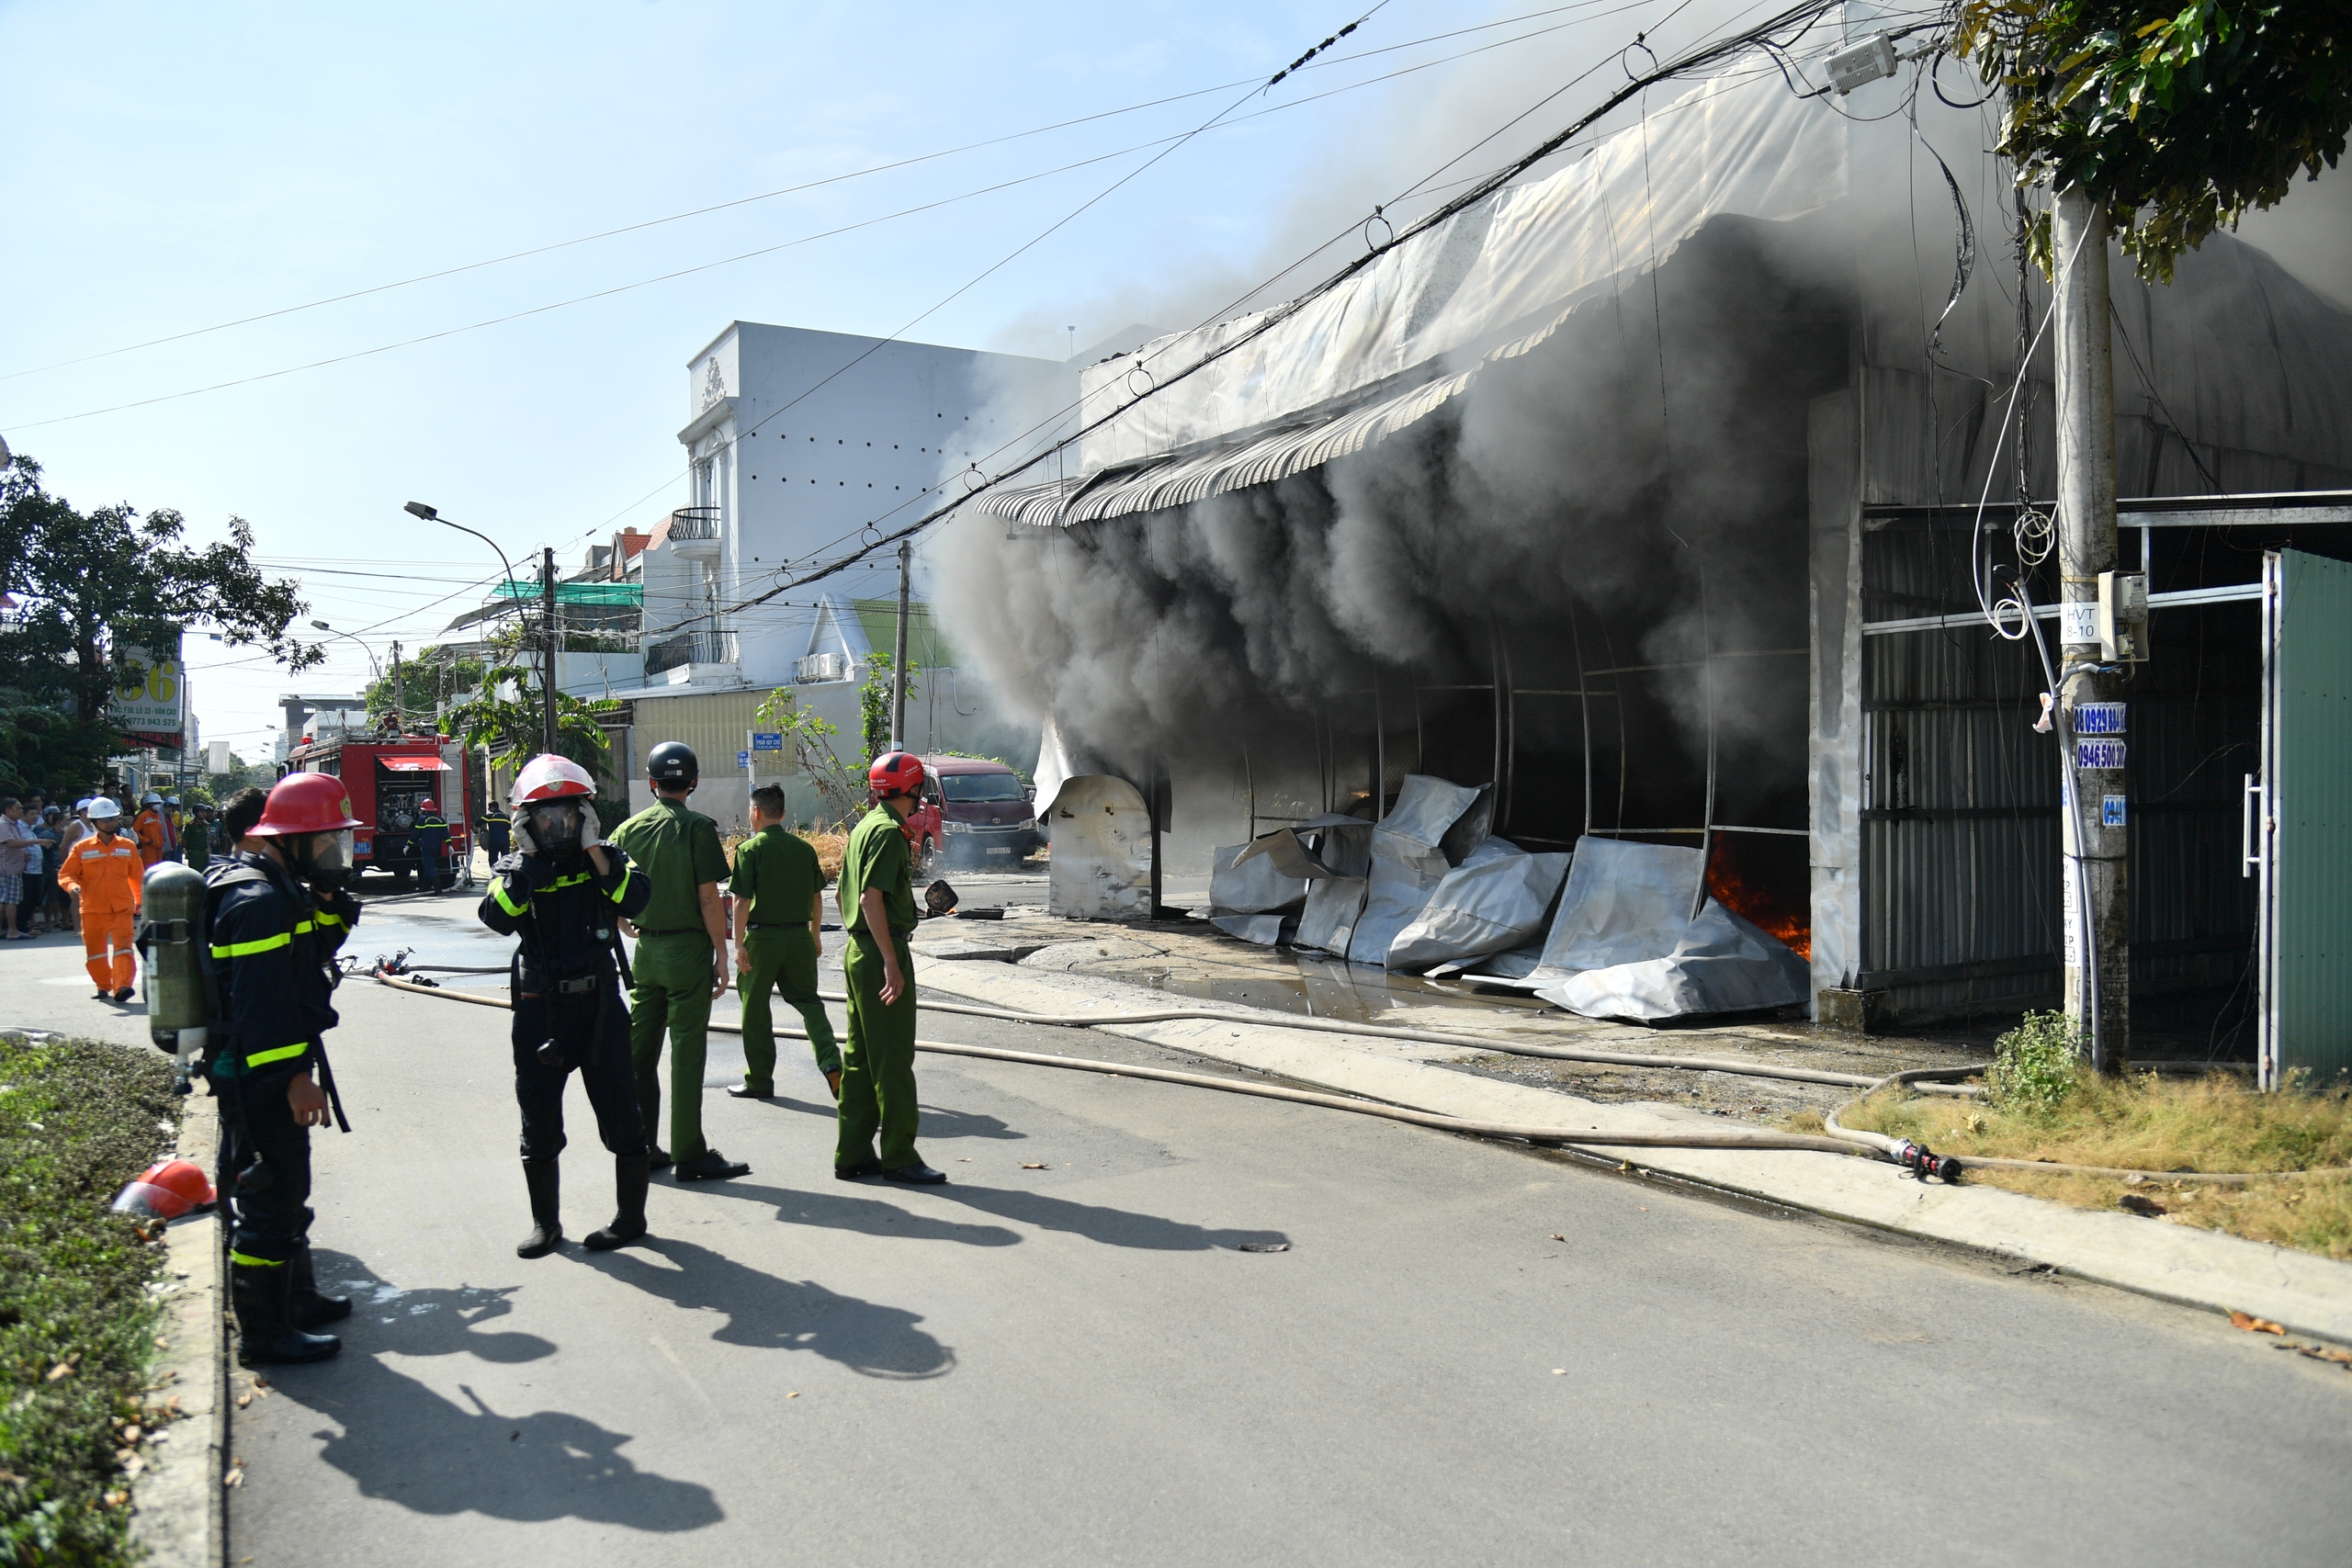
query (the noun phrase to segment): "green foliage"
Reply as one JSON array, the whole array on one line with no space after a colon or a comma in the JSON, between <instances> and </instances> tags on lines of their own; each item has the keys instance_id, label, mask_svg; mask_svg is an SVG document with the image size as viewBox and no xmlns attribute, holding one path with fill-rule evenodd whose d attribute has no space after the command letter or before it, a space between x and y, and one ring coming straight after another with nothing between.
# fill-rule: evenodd
<instances>
[{"instance_id":1,"label":"green foliage","mask_svg":"<svg viewBox=\"0 0 2352 1568\"><path fill-rule=\"evenodd\" d=\"M62 696L35 697L19 689L0 686L0 793L21 795L32 790L64 792L92 788L103 776L105 758L112 749L117 732L105 721L75 717L69 701Z\"/></svg>"},{"instance_id":2,"label":"green foliage","mask_svg":"<svg viewBox=\"0 0 2352 1568\"><path fill-rule=\"evenodd\" d=\"M293 580L266 580L251 560L254 535L245 521L231 517L228 541L198 548L182 545L186 520L170 508L141 514L124 502L83 513L42 489L39 463L19 454L0 473L0 588L21 603L17 620L0 631L0 682L35 702L63 699L74 719L106 726L122 647L174 647L183 626L210 624L231 646L261 645L291 673L321 662L323 651L287 634L305 607Z\"/></svg>"},{"instance_id":3,"label":"green foliage","mask_svg":"<svg viewBox=\"0 0 2352 1568\"><path fill-rule=\"evenodd\" d=\"M839 729L811 710L800 708L790 688L774 689L756 713L755 723L782 732L800 771L817 788L835 823L846 823L858 814L864 787L841 761L831 742Z\"/></svg>"},{"instance_id":4,"label":"green foliage","mask_svg":"<svg viewBox=\"0 0 2352 1568\"><path fill-rule=\"evenodd\" d=\"M867 674L859 693L865 760L868 764L889 750L893 655L876 652L866 656ZM907 668L907 701L910 706L917 700L922 667L910 660Z\"/></svg>"},{"instance_id":5,"label":"green foliage","mask_svg":"<svg viewBox=\"0 0 2352 1568\"><path fill-rule=\"evenodd\" d=\"M107 1212L119 1188L169 1147L171 1138L157 1126L177 1115L167 1059L153 1050L53 1038L35 1045L21 1035L0 1035L0 1562L110 1566L130 1562L129 1509L116 1433L126 1422L149 1422L140 1404L153 1346L154 1304L144 1288L158 1273L161 1248L141 1239L135 1220Z\"/></svg>"},{"instance_id":6,"label":"green foliage","mask_svg":"<svg viewBox=\"0 0 2352 1568\"><path fill-rule=\"evenodd\" d=\"M388 721L393 710L396 689L402 719L413 727L431 718L438 705L479 695L487 666L479 659L460 659L443 649L428 647L413 658L401 658L394 671L370 683L364 694L370 722Z\"/></svg>"},{"instance_id":7,"label":"green foliage","mask_svg":"<svg viewBox=\"0 0 2352 1568\"><path fill-rule=\"evenodd\" d=\"M2298 169L2315 178L2341 158L2352 123L2352 11L2338 0L2193 0L2177 7L2081 0L1960 0L1953 50L2006 92L1998 152L2014 161L2021 183L2079 188L2107 199L2120 240L2145 279L2169 281L2177 257L2251 210L2283 199ZM2045 274L2052 268L2045 225L2035 243Z\"/></svg>"},{"instance_id":8,"label":"green foliage","mask_svg":"<svg viewBox=\"0 0 2352 1568\"><path fill-rule=\"evenodd\" d=\"M2075 1022L2061 1011L2037 1012L2025 1012L2018 1026L2002 1034L1996 1043L1994 1062L1986 1076L1990 1099L2003 1109L2030 1113L2053 1113L2080 1086L2079 1061L2083 1042Z\"/></svg>"}]
</instances>

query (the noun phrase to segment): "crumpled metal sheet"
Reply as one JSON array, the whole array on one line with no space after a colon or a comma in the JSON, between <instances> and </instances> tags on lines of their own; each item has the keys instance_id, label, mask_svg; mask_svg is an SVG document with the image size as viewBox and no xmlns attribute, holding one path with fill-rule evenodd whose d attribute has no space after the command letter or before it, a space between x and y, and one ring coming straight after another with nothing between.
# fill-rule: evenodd
<instances>
[{"instance_id":1,"label":"crumpled metal sheet","mask_svg":"<svg viewBox=\"0 0 2352 1568\"><path fill-rule=\"evenodd\" d=\"M1263 854L1237 862L1251 846L1246 844L1216 848L1213 852L1209 905L1218 914L1252 914L1272 911L1295 911L1303 908L1310 885L1304 876L1286 874L1276 858Z\"/></svg>"},{"instance_id":2,"label":"crumpled metal sheet","mask_svg":"<svg viewBox=\"0 0 2352 1568\"><path fill-rule=\"evenodd\" d=\"M1356 817L1330 814L1259 836L1237 853L1234 864L1238 867L1262 857L1271 859L1282 875L1306 880L1329 876L1363 876L1368 874L1370 836L1374 824Z\"/></svg>"},{"instance_id":3,"label":"crumpled metal sheet","mask_svg":"<svg viewBox=\"0 0 2352 1568\"><path fill-rule=\"evenodd\" d=\"M1220 914L1209 916L1209 922L1227 933L1259 945L1274 946L1288 938L1299 927L1298 916L1290 913L1268 912L1247 914Z\"/></svg>"},{"instance_id":4,"label":"crumpled metal sheet","mask_svg":"<svg viewBox=\"0 0 2352 1568\"><path fill-rule=\"evenodd\" d=\"M1140 793L1128 781L1106 774L1081 774L1066 779L1043 816L1051 823L1048 911L1063 918L1102 919L1145 919L1152 917L1151 865L1153 846L1150 815Z\"/></svg>"},{"instance_id":5,"label":"crumpled metal sheet","mask_svg":"<svg viewBox=\"0 0 2352 1568\"><path fill-rule=\"evenodd\" d=\"M1296 945L1345 957L1356 924L1363 908L1368 885L1366 877L1320 878L1310 885L1311 888L1296 937Z\"/></svg>"},{"instance_id":6,"label":"crumpled metal sheet","mask_svg":"<svg viewBox=\"0 0 2352 1568\"><path fill-rule=\"evenodd\" d=\"M1539 988L1535 995L1581 1016L1645 1021L1777 1008L1805 1002L1809 993L1809 966L1792 950L1710 898L1666 955L1586 971Z\"/></svg>"},{"instance_id":7,"label":"crumpled metal sheet","mask_svg":"<svg viewBox=\"0 0 2352 1568\"><path fill-rule=\"evenodd\" d=\"M1492 785L1464 786L1428 775L1407 774L1396 807L1372 832L1372 860L1365 907L1351 935L1347 955L1351 962L1386 966L1391 942L1417 917L1453 864L1442 846L1450 831L1492 791Z\"/></svg>"},{"instance_id":8,"label":"crumpled metal sheet","mask_svg":"<svg viewBox=\"0 0 2352 1568\"><path fill-rule=\"evenodd\" d=\"M1666 956L1675 949L1697 903L1702 866L1699 850L1586 836L1577 841L1566 888L1539 964L1530 978L1541 984L1562 980L1582 972Z\"/></svg>"},{"instance_id":9,"label":"crumpled metal sheet","mask_svg":"<svg viewBox=\"0 0 2352 1568\"><path fill-rule=\"evenodd\" d=\"M1506 840L1489 837L1443 876L1417 917L1392 939L1385 962L1391 969L1415 969L1504 953L1542 936L1569 867L1570 855L1563 852L1532 853Z\"/></svg>"}]
</instances>

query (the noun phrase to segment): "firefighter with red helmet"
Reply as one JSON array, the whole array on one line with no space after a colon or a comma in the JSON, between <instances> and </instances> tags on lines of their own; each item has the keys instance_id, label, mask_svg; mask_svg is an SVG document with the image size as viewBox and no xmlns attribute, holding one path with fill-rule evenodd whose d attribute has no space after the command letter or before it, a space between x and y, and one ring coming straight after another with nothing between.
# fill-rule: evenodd
<instances>
[{"instance_id":1,"label":"firefighter with red helmet","mask_svg":"<svg viewBox=\"0 0 2352 1568\"><path fill-rule=\"evenodd\" d=\"M844 967L848 1026L843 1045L834 1175L843 1180L879 1175L893 1180L924 1185L944 1183L944 1175L922 1163L914 1147L919 1118L914 1066L917 1004L909 937L917 923L910 856L902 824L919 801L924 769L917 756L894 750L873 761L868 783L877 803L852 831L842 863L837 891L846 935Z\"/></svg>"},{"instance_id":2,"label":"firefighter with red helmet","mask_svg":"<svg viewBox=\"0 0 2352 1568\"><path fill-rule=\"evenodd\" d=\"M345 886L352 874L354 818L344 782L331 774L291 773L273 787L242 852L217 861L206 872L207 963L217 1001L206 1044L206 1067L223 1111L219 1185L231 1211L231 1282L243 1365L312 1361L336 1354L341 1341L307 1331L349 1314L349 1301L319 1293L310 1249L311 1128L342 1117L322 1039L339 1021L331 1002L337 977L333 960L361 912Z\"/></svg>"},{"instance_id":3,"label":"firefighter with red helmet","mask_svg":"<svg viewBox=\"0 0 2352 1568\"><path fill-rule=\"evenodd\" d=\"M593 807L594 781L580 764L546 753L528 761L516 777L512 802L515 852L499 858L478 915L492 931L519 938L511 970L512 1042L522 1128L521 1156L535 1228L515 1249L526 1259L546 1256L561 1244L559 1157L566 1144L561 1104L570 1073L577 1067L596 1117L601 1140L616 1160L616 1213L610 1224L583 1238L592 1251L614 1248L643 1235L651 1154L639 1110L630 1052L629 1012L620 991L626 965L617 939L618 921L640 914L652 895L650 879L616 847L603 841Z\"/></svg>"}]
</instances>

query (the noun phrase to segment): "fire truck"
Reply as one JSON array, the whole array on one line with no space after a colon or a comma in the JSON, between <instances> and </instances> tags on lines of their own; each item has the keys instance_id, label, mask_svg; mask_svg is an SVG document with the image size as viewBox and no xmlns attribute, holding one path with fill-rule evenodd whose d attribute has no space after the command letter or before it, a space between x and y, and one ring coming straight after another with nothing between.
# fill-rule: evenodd
<instances>
[{"instance_id":1,"label":"fire truck","mask_svg":"<svg viewBox=\"0 0 2352 1568\"><path fill-rule=\"evenodd\" d=\"M447 852L450 869L461 887L471 886L472 818L463 750L446 736L409 734L390 738L328 732L290 751L282 773L324 773L343 779L354 815L363 825L354 831L354 858L362 875L370 869L390 874L397 887L407 887L422 867L412 830L424 801L433 800L448 826Z\"/></svg>"}]
</instances>

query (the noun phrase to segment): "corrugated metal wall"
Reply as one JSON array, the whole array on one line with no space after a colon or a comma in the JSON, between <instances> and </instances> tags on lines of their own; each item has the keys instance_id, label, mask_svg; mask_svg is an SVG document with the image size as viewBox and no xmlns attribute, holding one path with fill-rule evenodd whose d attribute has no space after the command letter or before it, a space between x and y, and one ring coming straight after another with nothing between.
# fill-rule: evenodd
<instances>
[{"instance_id":1,"label":"corrugated metal wall","mask_svg":"<svg viewBox=\"0 0 2352 1568\"><path fill-rule=\"evenodd\" d=\"M2338 1083L2352 1065L2352 813L2346 813L2346 768L2352 766L2352 565L2296 551L2282 551L2269 780L2274 795L2272 976L2272 1046L2278 1069L2309 1068L2323 1086Z\"/></svg>"}]
</instances>

